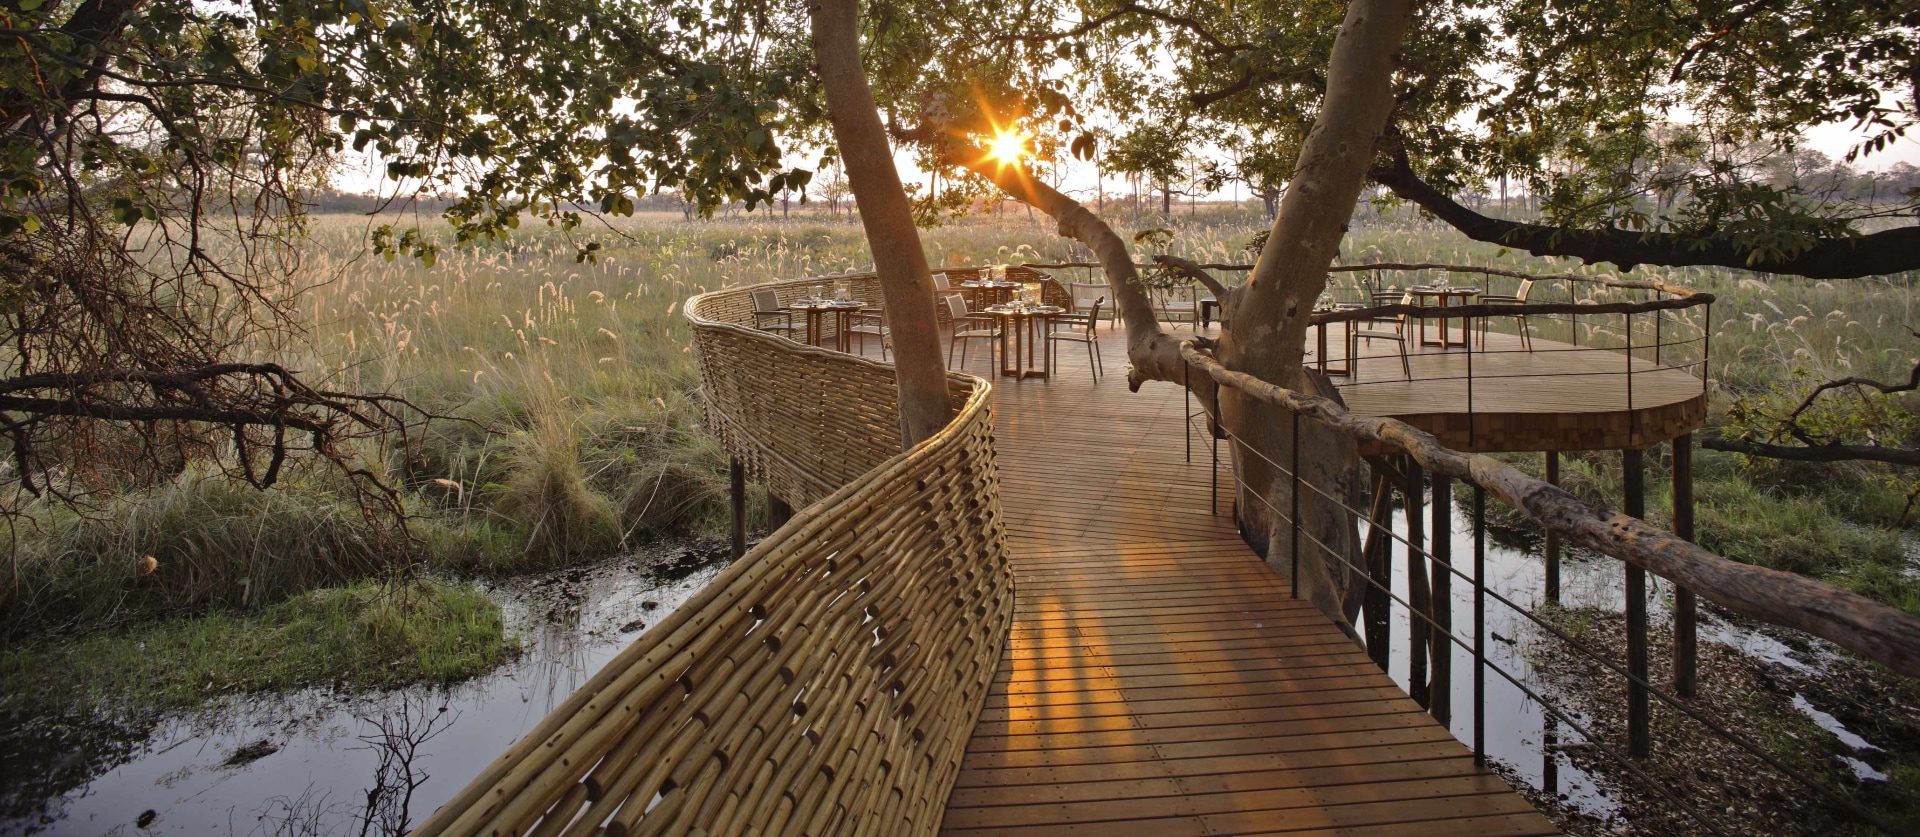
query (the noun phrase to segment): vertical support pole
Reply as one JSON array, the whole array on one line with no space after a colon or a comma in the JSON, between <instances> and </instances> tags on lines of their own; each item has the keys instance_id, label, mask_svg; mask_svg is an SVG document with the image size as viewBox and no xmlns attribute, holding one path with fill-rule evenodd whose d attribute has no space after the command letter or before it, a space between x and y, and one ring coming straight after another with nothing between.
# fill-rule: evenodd
<instances>
[{"instance_id":1,"label":"vertical support pole","mask_svg":"<svg viewBox=\"0 0 1920 837\"><path fill-rule=\"evenodd\" d=\"M1183 427L1185 439L1185 462L1192 463L1192 439L1191 434L1192 426L1192 395L1190 387L1190 380L1191 364L1183 358L1183 377L1182 386L1184 398L1183 415Z\"/></svg>"},{"instance_id":2,"label":"vertical support pole","mask_svg":"<svg viewBox=\"0 0 1920 837\"><path fill-rule=\"evenodd\" d=\"M1558 780L1559 718L1551 712L1543 708L1542 759L1542 791L1550 797L1558 797Z\"/></svg>"},{"instance_id":3,"label":"vertical support pole","mask_svg":"<svg viewBox=\"0 0 1920 837\"><path fill-rule=\"evenodd\" d=\"M1486 546L1485 502L1486 496L1484 487L1476 483L1474 487L1473 512L1474 522L1473 589L1474 624L1473 713L1473 746L1478 766L1485 768L1485 694L1484 683L1486 627L1485 618L1485 588L1484 575Z\"/></svg>"},{"instance_id":4,"label":"vertical support pole","mask_svg":"<svg viewBox=\"0 0 1920 837\"><path fill-rule=\"evenodd\" d=\"M1432 621L1429 645L1432 652L1432 671L1433 687L1431 715L1444 726L1450 727L1451 713L1451 664L1454 647L1448 635L1452 628L1450 591L1452 571L1451 536L1451 500L1452 478L1436 473L1431 478L1432 501L1431 596Z\"/></svg>"},{"instance_id":5,"label":"vertical support pole","mask_svg":"<svg viewBox=\"0 0 1920 837\"><path fill-rule=\"evenodd\" d=\"M1301 483L1299 471L1300 463L1300 414L1291 412L1290 461L1290 520L1291 528L1289 554L1290 562L1290 593L1293 598L1299 598L1298 584L1300 565L1299 553L1300 541L1300 489Z\"/></svg>"},{"instance_id":6,"label":"vertical support pole","mask_svg":"<svg viewBox=\"0 0 1920 837\"><path fill-rule=\"evenodd\" d=\"M1423 708L1430 707L1430 685L1428 679L1428 638L1430 634L1430 592L1426 572L1422 513L1424 500L1422 469L1411 456L1405 457L1407 481L1404 491L1407 527L1407 570L1409 613L1409 660L1408 689L1410 697Z\"/></svg>"},{"instance_id":7,"label":"vertical support pole","mask_svg":"<svg viewBox=\"0 0 1920 837\"><path fill-rule=\"evenodd\" d=\"M776 529L788 522L793 517L793 509L785 500L769 492L767 497L768 503L768 530Z\"/></svg>"},{"instance_id":8,"label":"vertical support pole","mask_svg":"<svg viewBox=\"0 0 1920 837\"><path fill-rule=\"evenodd\" d=\"M1561 592L1561 548L1560 535L1549 528L1545 534L1544 552L1545 570L1545 595L1550 604L1559 605ZM1557 487L1560 481L1560 457L1558 451L1546 451L1545 456L1546 482Z\"/></svg>"},{"instance_id":9,"label":"vertical support pole","mask_svg":"<svg viewBox=\"0 0 1920 837\"><path fill-rule=\"evenodd\" d=\"M1696 696L1697 640L1697 605L1693 591L1676 586L1674 622L1674 688L1681 697L1690 698ZM1694 510L1692 434L1679 435L1672 443L1673 462L1672 493L1674 534L1690 542L1694 540Z\"/></svg>"},{"instance_id":10,"label":"vertical support pole","mask_svg":"<svg viewBox=\"0 0 1920 837\"><path fill-rule=\"evenodd\" d=\"M732 457L730 462L731 538L731 555L734 560L741 558L746 550L746 497L744 464L736 457Z\"/></svg>"},{"instance_id":11,"label":"vertical support pole","mask_svg":"<svg viewBox=\"0 0 1920 837\"><path fill-rule=\"evenodd\" d=\"M1220 438L1219 427L1216 419L1210 414L1208 419L1210 464L1210 510L1213 515L1218 516L1218 450Z\"/></svg>"},{"instance_id":12,"label":"vertical support pole","mask_svg":"<svg viewBox=\"0 0 1920 837\"><path fill-rule=\"evenodd\" d=\"M1371 658L1383 672L1388 671L1390 663L1391 621L1392 601L1388 593L1391 586L1392 517L1391 512L1392 487L1388 475L1375 469L1372 480L1371 513L1370 526L1382 531L1370 532L1363 557L1370 580L1363 599L1367 647Z\"/></svg>"},{"instance_id":13,"label":"vertical support pole","mask_svg":"<svg viewBox=\"0 0 1920 837\"><path fill-rule=\"evenodd\" d=\"M1631 676L1628 685L1628 749L1630 757L1639 758L1650 755L1649 696L1646 686L1649 665L1646 574L1643 568L1628 563L1626 570L1626 622L1628 671ZM1636 518L1645 518L1643 451L1629 449L1622 452L1626 514Z\"/></svg>"}]
</instances>

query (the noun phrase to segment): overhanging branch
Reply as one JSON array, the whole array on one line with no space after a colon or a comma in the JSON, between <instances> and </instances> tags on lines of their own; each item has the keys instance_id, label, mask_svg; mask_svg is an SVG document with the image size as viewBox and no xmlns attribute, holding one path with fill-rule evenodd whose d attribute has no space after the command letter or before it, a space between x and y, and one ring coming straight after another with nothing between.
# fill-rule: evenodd
<instances>
[{"instance_id":1,"label":"overhanging branch","mask_svg":"<svg viewBox=\"0 0 1920 837\"><path fill-rule=\"evenodd\" d=\"M1392 163L1374 166L1370 178L1425 210L1472 239L1525 251L1537 256L1575 257L1587 262L1613 262L1625 270L1643 264L1666 266L1716 266L1821 279L1858 278L1920 269L1920 226L1901 227L1863 235L1819 239L1796 255L1778 258L1764 257L1724 236L1700 236L1655 232L1638 232L1616 228L1582 229L1509 221L1484 215L1462 205L1417 176L1403 151L1395 153Z\"/></svg>"}]
</instances>

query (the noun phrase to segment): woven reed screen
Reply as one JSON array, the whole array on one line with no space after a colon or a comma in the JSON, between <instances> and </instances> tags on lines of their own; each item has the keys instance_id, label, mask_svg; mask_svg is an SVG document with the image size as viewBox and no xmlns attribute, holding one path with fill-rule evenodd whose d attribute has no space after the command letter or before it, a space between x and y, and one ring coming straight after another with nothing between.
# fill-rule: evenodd
<instances>
[{"instance_id":1,"label":"woven reed screen","mask_svg":"<svg viewBox=\"0 0 1920 837\"><path fill-rule=\"evenodd\" d=\"M940 435L899 454L890 367L809 347L729 323L729 311L751 311L727 290L688 303L710 409L725 445L809 505L622 653L415 830L418 835L934 834L1011 623L1013 595L998 497L987 383L955 375L956 418Z\"/></svg>"}]
</instances>

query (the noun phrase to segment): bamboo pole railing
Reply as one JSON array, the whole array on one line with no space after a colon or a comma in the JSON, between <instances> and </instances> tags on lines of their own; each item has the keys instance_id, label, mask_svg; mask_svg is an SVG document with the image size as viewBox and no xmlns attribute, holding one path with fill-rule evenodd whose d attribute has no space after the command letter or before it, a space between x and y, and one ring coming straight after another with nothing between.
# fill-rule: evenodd
<instances>
[{"instance_id":1,"label":"bamboo pole railing","mask_svg":"<svg viewBox=\"0 0 1920 837\"><path fill-rule=\"evenodd\" d=\"M414 830L423 837L445 835L934 834L1011 623L1013 597L993 452L989 384L967 375L950 376L957 416L941 433L900 454L891 366L799 344L752 329L750 287L695 296L686 306L702 375L709 424L726 448L781 497L805 508L620 654ZM800 295L808 285L856 275L774 283L783 295ZM856 296L878 290L856 284Z\"/></svg>"}]
</instances>

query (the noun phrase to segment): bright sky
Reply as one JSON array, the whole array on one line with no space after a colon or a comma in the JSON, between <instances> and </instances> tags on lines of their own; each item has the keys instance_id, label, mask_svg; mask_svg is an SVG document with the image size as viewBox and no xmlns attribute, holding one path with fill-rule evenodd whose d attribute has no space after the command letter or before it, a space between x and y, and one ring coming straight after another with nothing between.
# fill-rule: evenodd
<instances>
[{"instance_id":1,"label":"bright sky","mask_svg":"<svg viewBox=\"0 0 1920 837\"><path fill-rule=\"evenodd\" d=\"M369 151L364 156L350 154L343 157L336 172L335 186L343 191L359 193L391 193L394 184L384 179L384 162ZM1809 130L1806 136L1808 146L1838 160L1869 134L1854 131L1848 123L1831 123ZM1920 139L1908 136L1882 151L1856 161L1855 167L1867 171L1884 171L1901 161L1920 167ZM1059 187L1077 198L1091 198L1095 193L1095 167L1090 163L1074 160L1064 166ZM905 154L896 154L896 164L904 180L925 184L928 178ZM1109 198L1128 192L1124 179L1108 176L1106 188ZM793 164L807 166L818 159L818 152L791 155ZM1236 196L1235 187L1231 184L1202 200L1230 199ZM1242 186L1237 194L1243 200L1251 197Z\"/></svg>"}]
</instances>

